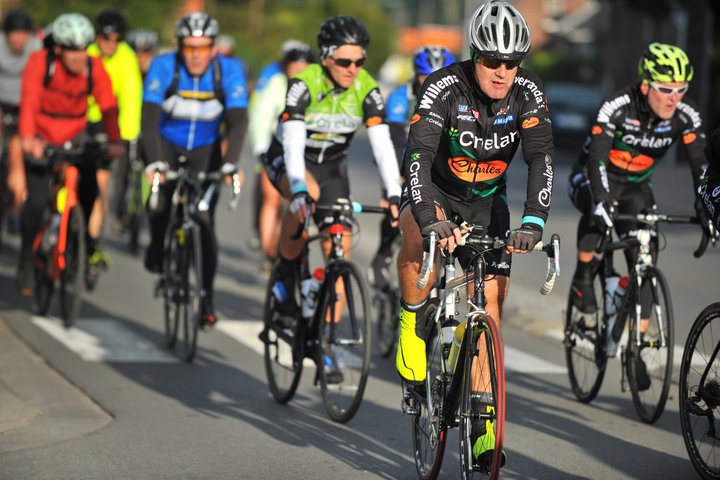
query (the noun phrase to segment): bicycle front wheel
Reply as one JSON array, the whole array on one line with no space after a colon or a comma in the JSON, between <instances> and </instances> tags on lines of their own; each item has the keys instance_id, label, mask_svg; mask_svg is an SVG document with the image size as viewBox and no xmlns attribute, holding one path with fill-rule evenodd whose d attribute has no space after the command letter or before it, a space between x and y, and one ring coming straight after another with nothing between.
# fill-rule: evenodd
<instances>
[{"instance_id":1,"label":"bicycle front wheel","mask_svg":"<svg viewBox=\"0 0 720 480\"><path fill-rule=\"evenodd\" d=\"M654 423L663 412L668 395L673 365L673 352L674 340L672 307L667 283L662 273L652 266L643 276L641 290L650 294L639 295L639 301L649 301L649 318L636 321L634 311L631 316L627 353L627 374L635 409L642 420L647 423ZM639 325L639 337L635 330Z\"/></svg>"},{"instance_id":2,"label":"bicycle front wheel","mask_svg":"<svg viewBox=\"0 0 720 480\"><path fill-rule=\"evenodd\" d=\"M326 273L326 282L320 306L318 326L318 337L320 345L317 358L323 399L328 414L336 422L345 423L353 417L359 407L364 392L370 364L371 344L370 304L364 277L353 263L345 260L337 260Z\"/></svg>"},{"instance_id":3,"label":"bicycle front wheel","mask_svg":"<svg viewBox=\"0 0 720 480\"><path fill-rule=\"evenodd\" d=\"M36 312L42 316L46 315L50 306L54 289L54 281L51 275L51 268L52 246L49 245L49 240L46 236L48 232L49 221L46 221L39 233L35 243L39 247L33 251L33 261L35 281L34 295Z\"/></svg>"},{"instance_id":4,"label":"bicycle front wheel","mask_svg":"<svg viewBox=\"0 0 720 480\"><path fill-rule=\"evenodd\" d=\"M196 351L200 317L200 300L202 285L202 276L196 256L194 239L189 231L184 230L184 245L180 252L179 265L180 273L180 297L181 301L179 315L177 345L178 353L182 359L189 363L193 361Z\"/></svg>"},{"instance_id":5,"label":"bicycle front wheel","mask_svg":"<svg viewBox=\"0 0 720 480\"><path fill-rule=\"evenodd\" d=\"M184 230L174 228L169 230L166 238L161 283L164 305L164 321L166 345L173 350L177 341L178 328L183 301L182 292L184 281Z\"/></svg>"},{"instance_id":6,"label":"bicycle front wheel","mask_svg":"<svg viewBox=\"0 0 720 480\"><path fill-rule=\"evenodd\" d=\"M85 226L83 212L77 204L68 211L68 219L65 251L64 255L65 267L61 270L60 281L60 303L61 317L65 328L71 328L76 322L82 301L85 264Z\"/></svg>"},{"instance_id":7,"label":"bicycle front wheel","mask_svg":"<svg viewBox=\"0 0 720 480\"><path fill-rule=\"evenodd\" d=\"M564 337L563 343L565 350L569 379L572 390L578 400L584 403L589 403L596 397L604 377L607 361L605 342L606 337L602 333L602 320L604 316L604 290L599 268L593 277L593 287L598 306L597 312L589 314L581 312L574 303L572 289L569 295L566 313Z\"/></svg>"},{"instance_id":8,"label":"bicycle front wheel","mask_svg":"<svg viewBox=\"0 0 720 480\"><path fill-rule=\"evenodd\" d=\"M720 347L720 303L715 303L704 309L695 321L691 329L686 342L680 369L679 384L679 411L684 442L692 464L700 476L705 479L720 479L720 453L716 448L720 446L720 439L716 431L716 419L720 417L720 359L718 355Z\"/></svg>"},{"instance_id":9,"label":"bicycle front wheel","mask_svg":"<svg viewBox=\"0 0 720 480\"><path fill-rule=\"evenodd\" d=\"M412 417L413 450L417 471L420 479L429 480L437 478L442 464L447 438L447 426L440 417L448 380L444 376L442 367L443 357L442 349L433 320L437 303L430 303L426 311L426 326L427 374L426 388L430 384L432 405L428 405L427 397L421 397L422 389L416 389L410 393L410 405L414 411Z\"/></svg>"},{"instance_id":10,"label":"bicycle front wheel","mask_svg":"<svg viewBox=\"0 0 720 480\"><path fill-rule=\"evenodd\" d=\"M283 314L277 310L277 301L272 289L280 277L276 275L277 263L270 277L267 286L264 307L264 328L261 338L264 343L264 352L265 368L269 386L272 394L276 401L283 404L291 400L295 393L302 373L304 355L305 323L300 317L301 312L297 311L293 314ZM300 282L294 281L295 286Z\"/></svg>"},{"instance_id":11,"label":"bicycle front wheel","mask_svg":"<svg viewBox=\"0 0 720 480\"><path fill-rule=\"evenodd\" d=\"M497 479L504 461L503 449L505 410L505 383L503 350L499 327L492 318L483 318L477 331L467 339L472 342L467 345L459 419L459 436L461 471L461 479ZM485 411L474 411L471 402L473 383L476 378L480 379L479 392L484 392L482 402ZM477 429L481 424L480 432L473 432L473 422ZM479 345L474 341L480 339Z\"/></svg>"}]
</instances>

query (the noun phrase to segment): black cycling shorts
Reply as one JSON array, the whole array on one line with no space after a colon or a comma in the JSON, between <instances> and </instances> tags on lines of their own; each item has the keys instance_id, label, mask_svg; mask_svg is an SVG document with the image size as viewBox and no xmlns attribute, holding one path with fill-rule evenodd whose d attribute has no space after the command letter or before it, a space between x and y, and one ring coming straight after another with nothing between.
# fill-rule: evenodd
<instances>
[{"instance_id":1,"label":"black cycling shorts","mask_svg":"<svg viewBox=\"0 0 720 480\"><path fill-rule=\"evenodd\" d=\"M458 225L464 221L482 227L489 236L506 239L509 231L510 219L505 187L497 191L492 195L484 198L480 197L471 202L466 202L453 198L433 184L433 195L435 204L441 209L445 218L453 221ZM492 275L499 275L510 276L512 255L504 250L494 251L486 256L486 273ZM402 192L400 204L400 210L409 205L408 190L404 185ZM458 260L463 267L467 265L470 259L459 255Z\"/></svg>"}]
</instances>

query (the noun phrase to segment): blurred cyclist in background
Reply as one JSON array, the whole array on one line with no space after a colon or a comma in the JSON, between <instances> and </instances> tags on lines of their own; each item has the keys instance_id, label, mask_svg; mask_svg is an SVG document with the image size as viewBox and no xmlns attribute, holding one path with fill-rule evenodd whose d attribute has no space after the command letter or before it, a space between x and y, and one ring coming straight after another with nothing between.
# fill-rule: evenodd
<instances>
[{"instance_id":1,"label":"blurred cyclist in background","mask_svg":"<svg viewBox=\"0 0 720 480\"><path fill-rule=\"evenodd\" d=\"M19 213L26 190L22 151L17 129L20 98L22 72L31 53L41 48L42 44L33 34L33 18L24 10L16 9L8 12L3 23L3 33L0 37L0 109L2 113L2 133L8 148L7 155L3 160L5 164L0 168L7 169L7 185L13 193L13 207L9 220L9 231L14 232L19 230ZM5 185L1 185L0 192L5 192ZM5 180L4 175L0 179Z\"/></svg>"},{"instance_id":2,"label":"blurred cyclist in background","mask_svg":"<svg viewBox=\"0 0 720 480\"><path fill-rule=\"evenodd\" d=\"M143 81L144 81L153 59L157 55L158 37L156 33L150 30L144 29L130 31L127 37L127 42L135 52L138 62Z\"/></svg>"},{"instance_id":3,"label":"blurred cyclist in background","mask_svg":"<svg viewBox=\"0 0 720 480\"><path fill-rule=\"evenodd\" d=\"M451 65L455 60L450 51L442 46L425 46L418 49L413 56L414 75L409 82L396 88L388 95L386 103L387 111L387 120L399 167L401 164L410 124L416 101L418 91L429 74L441 68ZM371 286L384 291L389 288L389 269L392 258L392 244L399 234L399 230L392 227L390 218L384 217L380 224L381 238L379 247L373 259L368 274ZM382 198L387 198L385 191Z\"/></svg>"},{"instance_id":4,"label":"blurred cyclist in background","mask_svg":"<svg viewBox=\"0 0 720 480\"><path fill-rule=\"evenodd\" d=\"M262 165L263 159L271 143L272 138L277 129L278 118L285 108L285 97L287 92L288 80L317 60L310 46L301 42L293 43L293 48L284 52L280 64L282 70L271 77L264 88L257 95L256 100L249 110L249 127L254 155L259 159L258 163ZM271 262L266 261L263 267L268 270L277 253L280 228L279 218L283 201L282 195L271 184L267 174L263 169L260 174L261 198L258 225L262 249L266 257Z\"/></svg>"},{"instance_id":5,"label":"blurred cyclist in background","mask_svg":"<svg viewBox=\"0 0 720 480\"><path fill-rule=\"evenodd\" d=\"M129 28L128 20L119 10L105 9L98 13L95 20L96 41L88 47L88 55L100 58L111 80L112 88L118 104L120 131L124 142L136 142L140 131L140 120L142 101L142 78L134 51L123 39ZM99 195L91 212L86 213L89 217L87 251L89 256L88 287L92 288L97 275L102 270L110 266L111 260L108 254L102 251L101 244L103 223L109 208L107 188L111 173L111 163L115 159L100 151L98 156L100 160L97 173ZM123 156L117 163L115 190L115 196L117 203L116 222L119 222L123 214L128 164L128 156ZM103 126L100 122L102 115L94 99L90 99L88 112L89 130L102 145L106 136Z\"/></svg>"}]
</instances>

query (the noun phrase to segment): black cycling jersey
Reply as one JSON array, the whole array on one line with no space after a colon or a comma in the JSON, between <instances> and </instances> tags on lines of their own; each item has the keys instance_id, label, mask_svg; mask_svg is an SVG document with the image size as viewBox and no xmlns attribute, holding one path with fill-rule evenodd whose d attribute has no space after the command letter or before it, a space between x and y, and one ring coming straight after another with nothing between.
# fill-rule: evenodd
<instances>
[{"instance_id":1,"label":"black cycling jersey","mask_svg":"<svg viewBox=\"0 0 720 480\"><path fill-rule=\"evenodd\" d=\"M543 85L535 73L520 68L506 97L499 100L492 100L482 91L474 77L474 65L472 61L456 63L432 73L423 84L416 104L403 164L403 171L413 215L421 229L436 220L436 215L431 185L435 184L444 194L466 203L502 191L507 179L506 171L522 139L524 158L529 167L527 194L522 223L533 223L543 228L548 215L553 181L553 148L551 127Z\"/></svg>"},{"instance_id":2,"label":"black cycling jersey","mask_svg":"<svg viewBox=\"0 0 720 480\"><path fill-rule=\"evenodd\" d=\"M679 102L673 117L665 121L654 114L640 88L640 84L633 84L607 97L601 106L589 137L574 168L575 172L586 166L595 203L611 200L607 180L618 183L640 183L649 179L661 156L677 141L681 138L689 160L696 192L699 184L703 166L705 162L703 152L706 142L699 113L692 103L685 99Z\"/></svg>"}]
</instances>

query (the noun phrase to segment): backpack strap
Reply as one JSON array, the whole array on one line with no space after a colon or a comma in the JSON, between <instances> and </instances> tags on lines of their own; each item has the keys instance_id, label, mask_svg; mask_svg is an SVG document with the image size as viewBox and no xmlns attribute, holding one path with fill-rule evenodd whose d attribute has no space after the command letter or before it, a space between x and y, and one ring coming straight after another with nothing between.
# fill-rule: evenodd
<instances>
[{"instance_id":1,"label":"backpack strap","mask_svg":"<svg viewBox=\"0 0 720 480\"><path fill-rule=\"evenodd\" d=\"M179 73L180 63L181 59L179 58L180 54L178 53L175 57L173 76L172 82L168 88L165 93L165 100L172 96L176 94L178 90L179 80Z\"/></svg>"},{"instance_id":2,"label":"backpack strap","mask_svg":"<svg viewBox=\"0 0 720 480\"><path fill-rule=\"evenodd\" d=\"M56 67L55 60L57 59L53 48L48 48L46 58L46 69L43 84L44 88L47 88L55 72ZM92 65L90 56L89 58L88 56L86 70L86 76L88 80L87 89L87 95L92 95L93 86Z\"/></svg>"},{"instance_id":3,"label":"backpack strap","mask_svg":"<svg viewBox=\"0 0 720 480\"><path fill-rule=\"evenodd\" d=\"M214 94L220 103L225 107L225 93L222 84L222 71L219 60L216 57L213 61L213 78Z\"/></svg>"}]
</instances>

